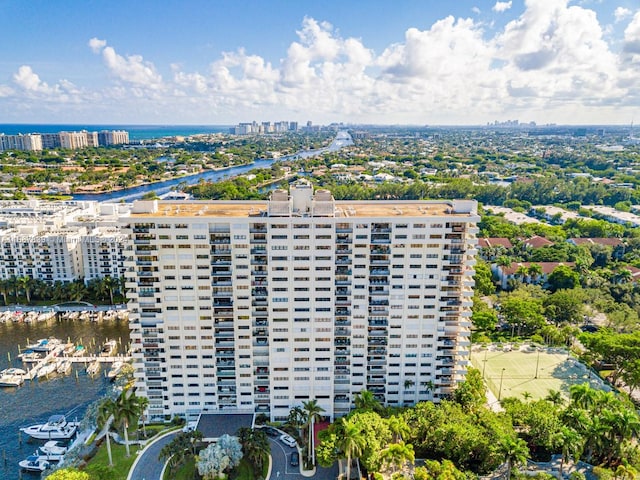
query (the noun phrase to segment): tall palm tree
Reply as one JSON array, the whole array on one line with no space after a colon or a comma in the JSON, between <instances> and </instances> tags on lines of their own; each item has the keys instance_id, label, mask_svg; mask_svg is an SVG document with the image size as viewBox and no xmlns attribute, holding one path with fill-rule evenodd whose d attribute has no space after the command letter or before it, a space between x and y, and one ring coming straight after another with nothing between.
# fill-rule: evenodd
<instances>
[{"instance_id":1,"label":"tall palm tree","mask_svg":"<svg viewBox=\"0 0 640 480\"><path fill-rule=\"evenodd\" d=\"M111 448L109 431L114 420L116 411L116 405L112 398L108 398L99 405L98 411L97 424L100 429L106 430L107 451L109 460L109 466L113 466L113 464Z\"/></svg>"},{"instance_id":2,"label":"tall palm tree","mask_svg":"<svg viewBox=\"0 0 640 480\"><path fill-rule=\"evenodd\" d=\"M588 410L595 405L596 397L596 391L590 387L588 383L584 383L570 386L570 398L571 402L574 406Z\"/></svg>"},{"instance_id":3,"label":"tall palm tree","mask_svg":"<svg viewBox=\"0 0 640 480\"><path fill-rule=\"evenodd\" d=\"M299 406L294 406L290 411L287 419L287 423L292 427L295 428L300 436L300 430L306 421L306 416L304 410Z\"/></svg>"},{"instance_id":4,"label":"tall palm tree","mask_svg":"<svg viewBox=\"0 0 640 480\"><path fill-rule=\"evenodd\" d=\"M578 459L583 446L582 437L574 430L565 426L562 426L559 432L555 435L553 439L556 446L561 446L562 452L560 467L560 478L563 478L563 472L564 464L572 459Z\"/></svg>"},{"instance_id":5,"label":"tall palm tree","mask_svg":"<svg viewBox=\"0 0 640 480\"><path fill-rule=\"evenodd\" d=\"M306 426L308 438L308 453L310 457L312 466L315 464L314 444L313 446L314 439L313 426L314 422L322 418L321 413L325 411L322 407L319 406L316 399L303 402L303 409L306 415Z\"/></svg>"},{"instance_id":6,"label":"tall palm tree","mask_svg":"<svg viewBox=\"0 0 640 480\"><path fill-rule=\"evenodd\" d=\"M352 458L358 458L362 453L366 445L366 441L361 428L353 419L346 419L346 417L341 417L341 433L339 436L338 441L339 447L347 458L347 480L350 480L350 476L351 462Z\"/></svg>"},{"instance_id":7,"label":"tall palm tree","mask_svg":"<svg viewBox=\"0 0 640 480\"><path fill-rule=\"evenodd\" d=\"M9 280L7 279L0 279L0 293L3 297L4 305L8 305L8 296L11 290L11 286Z\"/></svg>"},{"instance_id":8,"label":"tall palm tree","mask_svg":"<svg viewBox=\"0 0 640 480\"><path fill-rule=\"evenodd\" d=\"M115 402L115 421L122 427L125 441L126 455L128 457L130 456L130 452L128 438L128 429L131 422L136 421L140 414L140 410L138 401L138 397L134 395L132 389L124 390L118 397Z\"/></svg>"},{"instance_id":9,"label":"tall palm tree","mask_svg":"<svg viewBox=\"0 0 640 480\"><path fill-rule=\"evenodd\" d=\"M356 409L360 410L369 411L373 411L380 412L381 408L380 402L376 399L373 393L367 390L363 390L354 397L354 401Z\"/></svg>"},{"instance_id":10,"label":"tall palm tree","mask_svg":"<svg viewBox=\"0 0 640 480\"><path fill-rule=\"evenodd\" d=\"M409 435L411 431L405 419L399 416L393 415L387 419L387 424L389 429L393 436L393 441L397 443L397 442L402 441L404 435Z\"/></svg>"},{"instance_id":11,"label":"tall palm tree","mask_svg":"<svg viewBox=\"0 0 640 480\"><path fill-rule=\"evenodd\" d=\"M100 284L101 289L106 292L109 296L110 301L110 305L114 305L114 291L118 288L119 284L119 279L109 276L105 276L107 277L102 278Z\"/></svg>"},{"instance_id":12,"label":"tall palm tree","mask_svg":"<svg viewBox=\"0 0 640 480\"><path fill-rule=\"evenodd\" d=\"M137 396L137 406L139 411L139 415L142 420L143 435L146 439L146 415L145 413L148 407L149 403L149 399L144 396Z\"/></svg>"},{"instance_id":13,"label":"tall palm tree","mask_svg":"<svg viewBox=\"0 0 640 480\"><path fill-rule=\"evenodd\" d=\"M17 284L20 290L21 290L25 293L26 301L29 305L31 302L31 290L33 283L33 279L29 276L25 275L17 279Z\"/></svg>"},{"instance_id":14,"label":"tall palm tree","mask_svg":"<svg viewBox=\"0 0 640 480\"><path fill-rule=\"evenodd\" d=\"M262 470L264 460L269 452L270 448L266 433L260 429L252 429L247 427L243 427L238 430L237 434L238 440L242 447L243 453L247 458L255 467L255 472L261 472Z\"/></svg>"},{"instance_id":15,"label":"tall palm tree","mask_svg":"<svg viewBox=\"0 0 640 480\"><path fill-rule=\"evenodd\" d=\"M66 290L68 299L74 301L78 301L83 299L87 294L87 289L83 281L75 281L70 284L68 284Z\"/></svg>"},{"instance_id":16,"label":"tall palm tree","mask_svg":"<svg viewBox=\"0 0 640 480\"><path fill-rule=\"evenodd\" d=\"M397 443L393 443L381 452L381 457L384 463L388 464L389 466L394 467L398 470L401 469L402 465L409 461L412 465L415 461L415 455L413 445L402 442Z\"/></svg>"},{"instance_id":17,"label":"tall palm tree","mask_svg":"<svg viewBox=\"0 0 640 480\"><path fill-rule=\"evenodd\" d=\"M511 471L514 464L525 463L530 454L526 442L522 439L518 438L506 437L499 441L498 447L500 452L504 457L507 464L507 480L510 480L511 476Z\"/></svg>"}]
</instances>

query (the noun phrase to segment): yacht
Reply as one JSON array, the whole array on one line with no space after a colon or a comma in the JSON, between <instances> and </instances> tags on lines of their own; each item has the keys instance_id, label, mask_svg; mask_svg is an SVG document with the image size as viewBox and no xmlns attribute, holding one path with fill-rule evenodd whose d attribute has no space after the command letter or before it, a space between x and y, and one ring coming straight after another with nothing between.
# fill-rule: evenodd
<instances>
[{"instance_id":1,"label":"yacht","mask_svg":"<svg viewBox=\"0 0 640 480\"><path fill-rule=\"evenodd\" d=\"M77 345L72 355L72 356L76 357L80 357L85 355L86 353L86 348L82 345Z\"/></svg>"},{"instance_id":2,"label":"yacht","mask_svg":"<svg viewBox=\"0 0 640 480\"><path fill-rule=\"evenodd\" d=\"M71 372L72 368L72 364L71 360L67 359L59 359L56 364L56 369L57 373L62 374L67 374Z\"/></svg>"},{"instance_id":3,"label":"yacht","mask_svg":"<svg viewBox=\"0 0 640 480\"><path fill-rule=\"evenodd\" d=\"M86 371L89 376L93 376L97 375L100 371L101 369L101 365L99 361L96 360L89 364L89 365L86 370Z\"/></svg>"},{"instance_id":4,"label":"yacht","mask_svg":"<svg viewBox=\"0 0 640 480\"><path fill-rule=\"evenodd\" d=\"M28 346L27 348L32 350L35 352L41 352L48 353L57 347L62 343L61 340L54 338L47 339L43 339L39 340L36 344Z\"/></svg>"},{"instance_id":5,"label":"yacht","mask_svg":"<svg viewBox=\"0 0 640 480\"><path fill-rule=\"evenodd\" d=\"M44 458L34 454L19 462L19 466L24 470L31 472L43 472L50 467L50 463Z\"/></svg>"},{"instance_id":6,"label":"yacht","mask_svg":"<svg viewBox=\"0 0 640 480\"><path fill-rule=\"evenodd\" d=\"M101 357L109 357L114 355L117 349L117 342L114 340L107 340L103 345L100 354Z\"/></svg>"},{"instance_id":7,"label":"yacht","mask_svg":"<svg viewBox=\"0 0 640 480\"><path fill-rule=\"evenodd\" d=\"M122 369L124 365L124 361L115 361L112 365L110 369L107 374L108 378L113 381L118 375Z\"/></svg>"},{"instance_id":8,"label":"yacht","mask_svg":"<svg viewBox=\"0 0 640 480\"><path fill-rule=\"evenodd\" d=\"M43 377L47 377L52 374L55 374L57 369L57 363L55 362L51 362L43 365L38 369L37 376L39 378Z\"/></svg>"},{"instance_id":9,"label":"yacht","mask_svg":"<svg viewBox=\"0 0 640 480\"><path fill-rule=\"evenodd\" d=\"M41 354L31 349L26 349L28 350L25 350L20 354L18 356L23 362L36 361L41 358Z\"/></svg>"},{"instance_id":10,"label":"yacht","mask_svg":"<svg viewBox=\"0 0 640 480\"><path fill-rule=\"evenodd\" d=\"M62 460L64 455L68 451L67 447L63 446L60 442L55 440L50 440L52 441L47 441L44 445L39 447L35 454L36 455L42 458L43 457L48 461L58 461Z\"/></svg>"},{"instance_id":11,"label":"yacht","mask_svg":"<svg viewBox=\"0 0 640 480\"><path fill-rule=\"evenodd\" d=\"M67 422L65 415L54 415L49 418L47 422L43 424L38 424L27 427L19 428L22 432L36 439L49 440L56 440L69 439L75 434L78 427L78 422Z\"/></svg>"},{"instance_id":12,"label":"yacht","mask_svg":"<svg viewBox=\"0 0 640 480\"><path fill-rule=\"evenodd\" d=\"M0 387L5 386L5 387L18 386L22 385L24 382L24 378L27 373L26 371L18 368L10 368L0 371Z\"/></svg>"}]
</instances>

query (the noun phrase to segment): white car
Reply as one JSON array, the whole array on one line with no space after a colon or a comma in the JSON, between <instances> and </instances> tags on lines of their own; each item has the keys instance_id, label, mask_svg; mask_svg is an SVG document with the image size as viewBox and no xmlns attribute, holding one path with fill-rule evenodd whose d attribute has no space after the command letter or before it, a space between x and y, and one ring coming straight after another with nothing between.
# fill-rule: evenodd
<instances>
[{"instance_id":1,"label":"white car","mask_svg":"<svg viewBox=\"0 0 640 480\"><path fill-rule=\"evenodd\" d=\"M281 442L288 446L293 448L297 447L297 444L295 440L290 436L286 434L282 434L279 438Z\"/></svg>"}]
</instances>

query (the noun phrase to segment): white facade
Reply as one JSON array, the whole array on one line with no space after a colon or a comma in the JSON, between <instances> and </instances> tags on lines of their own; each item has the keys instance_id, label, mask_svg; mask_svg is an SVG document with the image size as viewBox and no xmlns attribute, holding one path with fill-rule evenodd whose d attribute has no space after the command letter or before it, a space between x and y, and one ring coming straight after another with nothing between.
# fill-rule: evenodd
<instances>
[{"instance_id":1,"label":"white facade","mask_svg":"<svg viewBox=\"0 0 640 480\"><path fill-rule=\"evenodd\" d=\"M180 415L193 416L204 410L248 407L278 420L285 419L291 407L315 398L331 418L348 413L355 394L368 388L385 404L400 405L447 397L464 377L467 367L477 212L475 201L413 202L335 202L327 191L312 192L308 185L293 186L291 194L275 191L270 202L135 202L131 217L124 220L123 232L131 236L125 262L136 373L136 387L150 399L149 413L152 418Z\"/></svg>"},{"instance_id":2,"label":"white facade","mask_svg":"<svg viewBox=\"0 0 640 480\"><path fill-rule=\"evenodd\" d=\"M40 134L26 134L10 135L0 134L0 151L11 150L40 151L42 151L43 147L42 138Z\"/></svg>"},{"instance_id":3,"label":"white facade","mask_svg":"<svg viewBox=\"0 0 640 480\"><path fill-rule=\"evenodd\" d=\"M97 228L88 235L82 237L83 275L85 282L95 279L107 277L112 277L118 279L124 276L124 248L126 240L126 236L120 233L118 229L110 228Z\"/></svg>"}]
</instances>

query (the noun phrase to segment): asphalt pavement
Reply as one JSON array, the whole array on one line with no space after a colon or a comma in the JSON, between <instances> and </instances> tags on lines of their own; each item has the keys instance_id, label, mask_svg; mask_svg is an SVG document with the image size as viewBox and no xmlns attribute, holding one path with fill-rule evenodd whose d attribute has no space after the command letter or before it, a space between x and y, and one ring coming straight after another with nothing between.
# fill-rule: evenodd
<instances>
[{"instance_id":1,"label":"asphalt pavement","mask_svg":"<svg viewBox=\"0 0 640 480\"><path fill-rule=\"evenodd\" d=\"M269 480L304 480L310 478L321 480L335 480L338 475L338 469L337 462L330 468L317 467L316 474L312 477L307 477L300 474L300 465L295 467L290 465L290 461L291 453L298 451L297 449L285 445L278 439L268 438L271 446L272 466L271 474ZM298 463L302 464L302 457Z\"/></svg>"},{"instance_id":2,"label":"asphalt pavement","mask_svg":"<svg viewBox=\"0 0 640 480\"><path fill-rule=\"evenodd\" d=\"M160 452L165 445L171 442L176 435L182 431L178 429L154 441L150 444L140 453L138 458L130 472L127 480L161 480L161 476L165 462L159 459Z\"/></svg>"}]
</instances>

